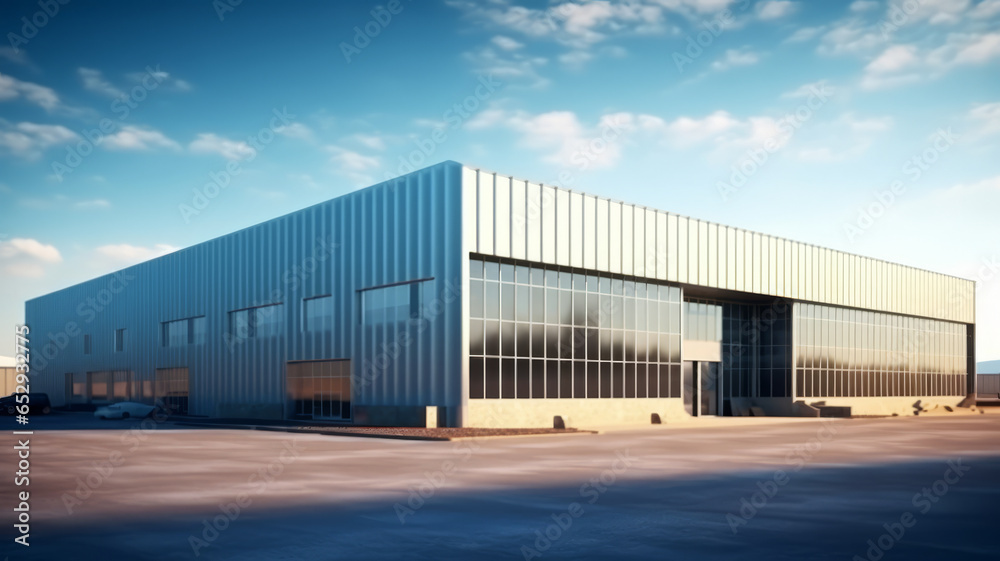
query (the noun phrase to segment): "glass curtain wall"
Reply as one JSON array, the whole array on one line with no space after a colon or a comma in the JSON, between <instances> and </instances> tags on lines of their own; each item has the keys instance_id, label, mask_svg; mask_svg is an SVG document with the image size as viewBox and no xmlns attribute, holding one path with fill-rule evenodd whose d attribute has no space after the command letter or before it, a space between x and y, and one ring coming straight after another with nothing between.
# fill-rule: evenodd
<instances>
[{"instance_id":1,"label":"glass curtain wall","mask_svg":"<svg viewBox=\"0 0 1000 561\"><path fill-rule=\"evenodd\" d=\"M635 279L519 262L499 262L470 259L470 398L506 399L547 398L623 398L680 397L681 288Z\"/></svg>"},{"instance_id":2,"label":"glass curtain wall","mask_svg":"<svg viewBox=\"0 0 1000 561\"><path fill-rule=\"evenodd\" d=\"M967 372L966 325L956 323L810 304L796 304L795 309L797 346L796 371L797 394L801 397L851 397L965 395Z\"/></svg>"}]
</instances>

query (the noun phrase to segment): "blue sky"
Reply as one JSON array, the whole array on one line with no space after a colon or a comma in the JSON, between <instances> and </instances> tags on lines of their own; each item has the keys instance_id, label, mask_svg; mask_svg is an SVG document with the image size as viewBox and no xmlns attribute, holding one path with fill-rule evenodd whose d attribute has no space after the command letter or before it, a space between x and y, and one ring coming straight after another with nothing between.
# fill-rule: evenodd
<instances>
[{"instance_id":1,"label":"blue sky","mask_svg":"<svg viewBox=\"0 0 1000 561\"><path fill-rule=\"evenodd\" d=\"M976 280L979 360L1000 358L1000 53L1000 0L829 1L658 0L517 3L511 0L365 2L193 2L69 2L50 17L37 2L3 2L0 13L0 213L0 325L22 322L24 300L367 186L406 169L448 159L614 198ZM0 356L13 354L13 337L1 337Z\"/></svg>"}]
</instances>

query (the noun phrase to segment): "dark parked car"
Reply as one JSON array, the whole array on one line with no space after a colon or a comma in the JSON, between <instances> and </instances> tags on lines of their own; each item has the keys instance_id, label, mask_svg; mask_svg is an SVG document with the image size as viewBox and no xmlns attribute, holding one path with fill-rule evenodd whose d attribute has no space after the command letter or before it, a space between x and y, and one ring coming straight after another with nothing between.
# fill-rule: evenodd
<instances>
[{"instance_id":1,"label":"dark parked car","mask_svg":"<svg viewBox=\"0 0 1000 561\"><path fill-rule=\"evenodd\" d=\"M47 414L51 412L51 404L48 395L43 393L15 394L0 398L0 410L12 416L17 413L16 406L26 403L24 396L17 400L17 395L26 395L30 412L37 413Z\"/></svg>"}]
</instances>

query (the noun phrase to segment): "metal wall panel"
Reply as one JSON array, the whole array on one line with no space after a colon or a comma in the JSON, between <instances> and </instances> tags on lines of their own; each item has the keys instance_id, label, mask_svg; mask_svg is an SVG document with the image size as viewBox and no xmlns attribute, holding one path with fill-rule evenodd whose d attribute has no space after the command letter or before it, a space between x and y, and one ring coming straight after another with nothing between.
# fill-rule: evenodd
<instances>
[{"instance_id":1,"label":"metal wall panel","mask_svg":"<svg viewBox=\"0 0 1000 561\"><path fill-rule=\"evenodd\" d=\"M646 274L646 246L645 209L636 206L633 215L633 274L637 276L642 276L655 277L655 273ZM650 240L655 244L655 237Z\"/></svg>"},{"instance_id":2,"label":"metal wall panel","mask_svg":"<svg viewBox=\"0 0 1000 561\"><path fill-rule=\"evenodd\" d=\"M556 241L556 225L557 221L556 208L556 192L555 187L544 185L541 188L541 210L542 232L542 262L551 263L557 263Z\"/></svg>"},{"instance_id":3,"label":"metal wall panel","mask_svg":"<svg viewBox=\"0 0 1000 561\"><path fill-rule=\"evenodd\" d=\"M597 241L598 231L596 215L597 200L592 197L583 197L583 222L582 226L583 252L583 267L589 269L595 269L598 267L597 256Z\"/></svg>"},{"instance_id":4,"label":"metal wall panel","mask_svg":"<svg viewBox=\"0 0 1000 561\"><path fill-rule=\"evenodd\" d=\"M556 243L556 257L555 262L560 265L566 266L570 266L570 247L572 240L572 234L570 226L570 192L563 190L557 190L555 199L556 223L555 241Z\"/></svg>"},{"instance_id":5,"label":"metal wall panel","mask_svg":"<svg viewBox=\"0 0 1000 561\"><path fill-rule=\"evenodd\" d=\"M34 360L36 389L48 393L57 406L65 402L63 375L109 370L132 370L137 381L153 381L156 369L188 367L190 375L189 409L192 414L209 415L235 408L258 407L281 413L286 403L285 364L292 360L351 359L354 405L439 405L457 410L462 401L461 341L463 328L461 302L463 212L471 212L472 220L488 208L480 205L479 194L493 190L476 184L484 174L469 174L457 163L447 162L349 194L26 302L26 321L40 344L40 334L61 332L71 321L92 339L92 354L83 354L83 336L71 339L68 346L42 363ZM427 278L425 304L437 310L430 319L410 324L375 326L360 324L359 290L375 286ZM281 303L278 334L268 337L241 337L231 334L230 312L250 307ZM206 343L171 347L162 346L162 322L204 315ZM324 295L333 296L333 331L302 330L304 299ZM80 314L82 303L107 295L107 302L99 312ZM117 353L113 347L115 329L126 329L125 349ZM465 229L468 249L481 232ZM392 354L384 349L395 344Z\"/></svg>"},{"instance_id":6,"label":"metal wall panel","mask_svg":"<svg viewBox=\"0 0 1000 561\"><path fill-rule=\"evenodd\" d=\"M495 213L494 225L495 231L494 242L496 255L503 257L510 257L511 238L510 233L511 220L510 199L510 188L511 178L496 174L494 181L494 191L495 199L494 203Z\"/></svg>"},{"instance_id":7,"label":"metal wall panel","mask_svg":"<svg viewBox=\"0 0 1000 561\"><path fill-rule=\"evenodd\" d=\"M510 187L511 199L510 257L518 259L527 259L526 242L526 182L519 180L513 180Z\"/></svg>"},{"instance_id":8,"label":"metal wall panel","mask_svg":"<svg viewBox=\"0 0 1000 561\"><path fill-rule=\"evenodd\" d=\"M975 318L971 298L956 306L946 302L951 293L969 294L972 282L872 259L653 210L546 186L542 187L541 212L531 213L531 185L527 197L527 259L552 264L569 264L604 271L803 300L845 307L854 307L970 323ZM495 237L499 247L501 230L499 216L479 216L491 207L484 201L478 201L476 239L480 252L502 255L499 249L489 249ZM538 232L541 258L534 258L532 232ZM568 215L572 229L556 231L555 224ZM577 230L578 212L583 214L582 228ZM518 245L513 231L509 234L513 245ZM594 216L595 226L588 226L589 216ZM569 200L566 211L562 202Z\"/></svg>"},{"instance_id":9,"label":"metal wall panel","mask_svg":"<svg viewBox=\"0 0 1000 561\"><path fill-rule=\"evenodd\" d=\"M570 260L569 264L574 267L581 268L584 266L584 229L583 196L579 193L570 193L570 208L569 212L570 218Z\"/></svg>"},{"instance_id":10,"label":"metal wall panel","mask_svg":"<svg viewBox=\"0 0 1000 561\"><path fill-rule=\"evenodd\" d=\"M542 261L542 203L541 188L540 184L528 182L526 192L526 218L527 222L526 227L527 259L531 261Z\"/></svg>"},{"instance_id":11,"label":"metal wall panel","mask_svg":"<svg viewBox=\"0 0 1000 561\"><path fill-rule=\"evenodd\" d=\"M678 264L677 281L684 283L689 282L688 262L688 253L693 250L689 241L689 219L683 216L678 218L677 231L678 229L677 246L677 258Z\"/></svg>"},{"instance_id":12,"label":"metal wall panel","mask_svg":"<svg viewBox=\"0 0 1000 561\"><path fill-rule=\"evenodd\" d=\"M609 204L609 271L615 273L622 273L622 262L621 255L623 251L622 232L622 204L618 202L612 201Z\"/></svg>"},{"instance_id":13,"label":"metal wall panel","mask_svg":"<svg viewBox=\"0 0 1000 561\"><path fill-rule=\"evenodd\" d=\"M678 270L679 251L678 216L670 214L667 218L667 280L679 283Z\"/></svg>"},{"instance_id":14,"label":"metal wall panel","mask_svg":"<svg viewBox=\"0 0 1000 561\"><path fill-rule=\"evenodd\" d=\"M708 235L707 244L707 285L713 287L719 287L719 227L715 224L707 224L707 231Z\"/></svg>"},{"instance_id":15,"label":"metal wall panel","mask_svg":"<svg viewBox=\"0 0 1000 561\"><path fill-rule=\"evenodd\" d=\"M634 275L634 267L633 260L634 254L633 250L634 246L633 242L634 234L633 228L634 208L632 205L623 204L619 205L621 213L621 270L622 274L630 275Z\"/></svg>"},{"instance_id":16,"label":"metal wall panel","mask_svg":"<svg viewBox=\"0 0 1000 561\"><path fill-rule=\"evenodd\" d=\"M610 233L609 226L610 222L609 213L609 201L604 199L598 199L596 220L597 228L597 269L601 271L610 271L609 246L610 248Z\"/></svg>"},{"instance_id":17,"label":"metal wall panel","mask_svg":"<svg viewBox=\"0 0 1000 561\"><path fill-rule=\"evenodd\" d=\"M651 209L645 209L645 250L643 256L644 260L645 276L652 278L662 278L659 263L660 248L664 242L657 237L657 219L658 213Z\"/></svg>"},{"instance_id":18,"label":"metal wall panel","mask_svg":"<svg viewBox=\"0 0 1000 561\"><path fill-rule=\"evenodd\" d=\"M484 253L491 254L495 252L494 239L495 230L494 221L496 216L494 206L495 195L494 190L494 175L482 171L478 175L478 196L479 210L476 218L481 221L478 231L478 251Z\"/></svg>"}]
</instances>

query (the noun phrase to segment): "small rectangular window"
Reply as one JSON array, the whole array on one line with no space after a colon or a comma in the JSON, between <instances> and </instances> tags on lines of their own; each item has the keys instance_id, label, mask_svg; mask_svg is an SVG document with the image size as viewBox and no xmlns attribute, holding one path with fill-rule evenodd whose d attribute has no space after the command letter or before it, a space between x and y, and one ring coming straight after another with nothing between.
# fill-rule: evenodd
<instances>
[{"instance_id":1,"label":"small rectangular window","mask_svg":"<svg viewBox=\"0 0 1000 561\"><path fill-rule=\"evenodd\" d=\"M331 331L333 326L333 299L331 295L309 298L303 300L303 331L309 332L324 331Z\"/></svg>"},{"instance_id":2,"label":"small rectangular window","mask_svg":"<svg viewBox=\"0 0 1000 561\"><path fill-rule=\"evenodd\" d=\"M230 334L235 337L243 339L248 338L263 338L276 336L281 333L284 321L283 304L279 303L230 312Z\"/></svg>"},{"instance_id":3,"label":"small rectangular window","mask_svg":"<svg viewBox=\"0 0 1000 561\"><path fill-rule=\"evenodd\" d=\"M83 336L83 352L86 356L91 354L91 337L88 333Z\"/></svg>"},{"instance_id":4,"label":"small rectangular window","mask_svg":"<svg viewBox=\"0 0 1000 561\"><path fill-rule=\"evenodd\" d=\"M126 329L117 329L115 332L115 345L114 343L115 352L123 352L125 349L125 341Z\"/></svg>"},{"instance_id":5,"label":"small rectangular window","mask_svg":"<svg viewBox=\"0 0 1000 561\"><path fill-rule=\"evenodd\" d=\"M413 319L420 319L424 316L423 291L426 281L415 281L386 287L363 290L361 294L361 307L360 322L366 325L373 325L403 322ZM487 283L495 286L497 283Z\"/></svg>"}]
</instances>

